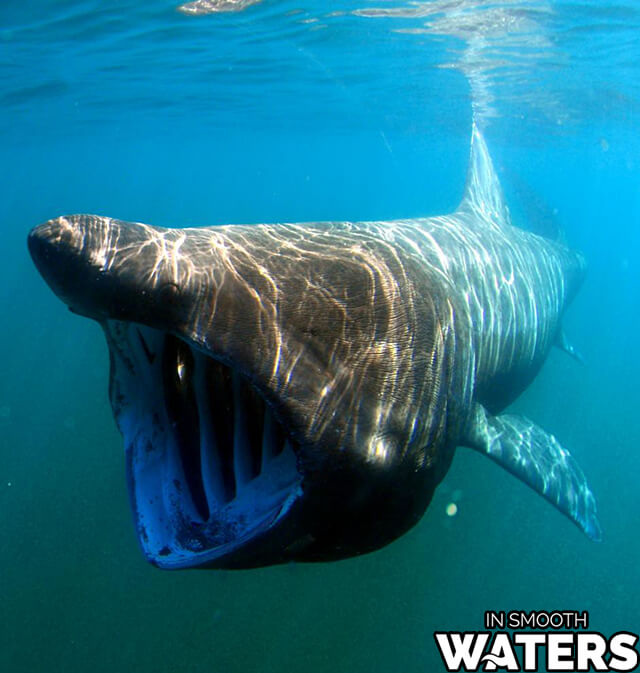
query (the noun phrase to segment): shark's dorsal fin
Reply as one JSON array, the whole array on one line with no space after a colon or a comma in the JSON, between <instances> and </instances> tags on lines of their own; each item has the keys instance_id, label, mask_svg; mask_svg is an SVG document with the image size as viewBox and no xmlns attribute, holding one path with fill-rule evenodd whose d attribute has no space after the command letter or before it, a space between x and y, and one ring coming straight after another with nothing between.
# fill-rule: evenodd
<instances>
[{"instance_id":1,"label":"shark's dorsal fin","mask_svg":"<svg viewBox=\"0 0 640 673\"><path fill-rule=\"evenodd\" d=\"M505 227L511 225L510 215L504 200L501 186L496 173L484 139L477 125L473 121L469 165L464 196L457 212L459 213L471 211L474 215L494 226Z\"/></svg>"}]
</instances>

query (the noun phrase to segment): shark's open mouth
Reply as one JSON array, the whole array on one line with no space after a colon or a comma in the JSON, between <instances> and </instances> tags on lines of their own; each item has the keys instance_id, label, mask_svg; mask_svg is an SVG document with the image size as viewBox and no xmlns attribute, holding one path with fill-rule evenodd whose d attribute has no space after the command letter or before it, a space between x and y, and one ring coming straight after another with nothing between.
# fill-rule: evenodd
<instances>
[{"instance_id":1,"label":"shark's open mouth","mask_svg":"<svg viewBox=\"0 0 640 673\"><path fill-rule=\"evenodd\" d=\"M117 422L125 441L129 486L139 538L145 554L152 563L165 568L183 568L215 565L218 558L232 556L272 528L285 514L300 494L301 477L297 469L295 447L263 398L237 370L205 354L173 335L133 323L109 321L104 325L111 355L110 397Z\"/></svg>"}]
</instances>

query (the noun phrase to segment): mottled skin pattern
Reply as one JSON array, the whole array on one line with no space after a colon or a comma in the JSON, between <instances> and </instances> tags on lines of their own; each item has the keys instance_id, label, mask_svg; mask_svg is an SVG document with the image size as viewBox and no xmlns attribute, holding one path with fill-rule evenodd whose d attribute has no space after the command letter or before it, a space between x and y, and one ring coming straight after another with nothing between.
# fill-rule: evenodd
<instances>
[{"instance_id":1,"label":"mottled skin pattern","mask_svg":"<svg viewBox=\"0 0 640 673\"><path fill-rule=\"evenodd\" d=\"M77 312L101 321L132 321L171 333L242 372L260 391L298 446L309 517L323 516L332 530L330 544L308 544L302 558L335 558L379 547L418 521L451 461L454 448L472 437L478 402L494 414L513 400L534 377L558 335L562 313L583 279L583 258L563 246L512 227L482 139L476 131L467 194L458 211L448 216L385 222L237 225L192 229L166 229L90 215L76 215L49 221L34 231L65 256L66 276L40 269L54 290ZM311 538L323 540L322 525ZM358 540L350 544L358 527Z\"/></svg>"}]
</instances>

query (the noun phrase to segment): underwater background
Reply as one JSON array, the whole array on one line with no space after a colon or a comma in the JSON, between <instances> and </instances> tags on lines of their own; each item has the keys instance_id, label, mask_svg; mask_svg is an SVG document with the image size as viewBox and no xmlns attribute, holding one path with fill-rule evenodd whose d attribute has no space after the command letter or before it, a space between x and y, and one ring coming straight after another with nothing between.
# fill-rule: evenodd
<instances>
[{"instance_id":1,"label":"underwater background","mask_svg":"<svg viewBox=\"0 0 640 673\"><path fill-rule=\"evenodd\" d=\"M0 10L0 671L13 671L359 672L444 670L432 632L482 629L485 610L589 610L592 631L640 631L640 539L637 532L640 515L640 390L640 9L636 2L472 2L468 0L330 2L275 0L217 3L218 12L198 15L167 0L35 0L29 3L4 0ZM462 448L421 523L397 542L371 555L332 564L292 565L249 571L162 572L146 564L138 547L128 503L122 445L107 399L108 353L99 325L71 314L46 286L28 257L25 237L32 226L59 214L88 212L165 226L316 220L379 220L443 214L455 210L464 188L472 116L484 131L516 225L554 237L559 234L589 259L588 278L565 319L565 330L586 361L584 367L555 349L538 378L513 407L556 435L579 461L598 500L604 540L595 544L531 490L479 454Z\"/></svg>"}]
</instances>

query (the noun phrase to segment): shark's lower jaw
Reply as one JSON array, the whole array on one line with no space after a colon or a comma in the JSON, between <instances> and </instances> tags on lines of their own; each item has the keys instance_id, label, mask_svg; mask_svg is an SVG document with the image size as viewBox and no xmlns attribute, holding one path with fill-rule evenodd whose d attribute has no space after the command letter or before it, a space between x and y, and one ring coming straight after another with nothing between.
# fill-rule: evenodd
<instances>
[{"instance_id":1,"label":"shark's lower jaw","mask_svg":"<svg viewBox=\"0 0 640 673\"><path fill-rule=\"evenodd\" d=\"M225 567L253 564L245 548L256 548L283 519L302 492L294 446L261 396L236 370L204 354L172 335L133 323L109 321L104 325L111 356L110 395L114 414L125 441L129 490L139 539L148 561L162 568Z\"/></svg>"}]
</instances>

